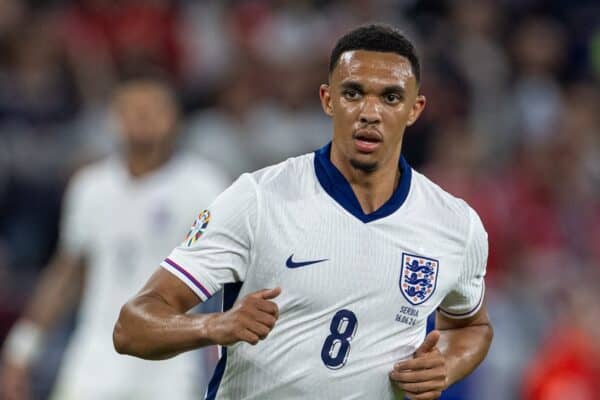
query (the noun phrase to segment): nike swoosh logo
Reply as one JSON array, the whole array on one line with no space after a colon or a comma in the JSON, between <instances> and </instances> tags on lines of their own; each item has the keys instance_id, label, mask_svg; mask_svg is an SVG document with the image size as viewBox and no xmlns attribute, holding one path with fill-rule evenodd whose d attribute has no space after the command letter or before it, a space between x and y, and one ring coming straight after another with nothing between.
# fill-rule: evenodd
<instances>
[{"instance_id":1,"label":"nike swoosh logo","mask_svg":"<svg viewBox=\"0 0 600 400\"><path fill-rule=\"evenodd\" d=\"M315 260L309 261L295 262L292 260L293 256L293 254L287 259L286 264L287 267L292 269L294 268L298 268L327 261L329 260L327 259Z\"/></svg>"}]
</instances>

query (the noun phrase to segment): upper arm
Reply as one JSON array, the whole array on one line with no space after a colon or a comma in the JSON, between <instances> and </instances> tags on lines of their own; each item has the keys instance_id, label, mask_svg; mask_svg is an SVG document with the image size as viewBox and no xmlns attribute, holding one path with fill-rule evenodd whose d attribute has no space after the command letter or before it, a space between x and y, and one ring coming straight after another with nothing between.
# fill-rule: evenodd
<instances>
[{"instance_id":1,"label":"upper arm","mask_svg":"<svg viewBox=\"0 0 600 400\"><path fill-rule=\"evenodd\" d=\"M487 234L480 219L472 209L469 209L469 218L470 224L468 236L466 239L463 261L460 271L460 275L453 287L443 300L438 310L438 314L443 314L448 320L461 319L469 320L474 317L482 315L483 301L485 293L485 284L484 279L486 272L488 249L488 245Z\"/></svg>"},{"instance_id":2,"label":"upper arm","mask_svg":"<svg viewBox=\"0 0 600 400\"><path fill-rule=\"evenodd\" d=\"M163 268L159 267L136 296L136 298L149 297L158 298L181 313L185 313L201 302L201 299L185 283Z\"/></svg>"},{"instance_id":3,"label":"upper arm","mask_svg":"<svg viewBox=\"0 0 600 400\"><path fill-rule=\"evenodd\" d=\"M94 219L97 215L97 211L99 204L97 188L94 184L98 179L95 175L91 174L90 170L84 168L72 177L65 191L62 206L59 240L59 246L61 254L83 255L88 251L95 229Z\"/></svg>"},{"instance_id":4,"label":"upper arm","mask_svg":"<svg viewBox=\"0 0 600 400\"><path fill-rule=\"evenodd\" d=\"M482 305L477 312L473 315L467 318L450 318L439 312L440 311L436 312L436 329L441 330L458 329L467 327L472 326L482 326L484 325L491 326L486 306Z\"/></svg>"},{"instance_id":5,"label":"upper arm","mask_svg":"<svg viewBox=\"0 0 600 400\"><path fill-rule=\"evenodd\" d=\"M248 174L244 174L215 200L208 209L200 213L194 222L184 242L175 248L161 264L163 268L181 281L204 302L224 287L225 284L244 281L247 270L252 261L252 252L258 221L258 194L253 178Z\"/></svg>"}]
</instances>

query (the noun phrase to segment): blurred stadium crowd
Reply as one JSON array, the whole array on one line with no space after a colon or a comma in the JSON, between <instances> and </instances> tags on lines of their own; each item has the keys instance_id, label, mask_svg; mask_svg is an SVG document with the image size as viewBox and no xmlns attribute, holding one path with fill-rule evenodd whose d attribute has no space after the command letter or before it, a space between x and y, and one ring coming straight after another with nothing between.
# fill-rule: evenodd
<instances>
[{"instance_id":1,"label":"blurred stadium crowd","mask_svg":"<svg viewBox=\"0 0 600 400\"><path fill-rule=\"evenodd\" d=\"M406 133L404 152L410 162L447 190L469 201L482 217L489 234L488 304L496 333L491 353L480 369L463 386L460 399L600 399L600 311L600 75L600 5L597 1L537 0L426 1L406 0L232 0L228 1L110 0L0 0L0 339L20 313L39 272L55 247L62 192L69 177L78 167L118 148L107 100L112 87L124 76L157 71L169 77L179 90L184 109L182 146L222 165L231 177L320 147L329 140L330 126L318 103L318 85L326 80L329 49L340 34L360 23L379 20L399 27L415 40L423 65L422 91L429 101L421 120ZM52 369L53 358L40 368Z\"/></svg>"}]
</instances>

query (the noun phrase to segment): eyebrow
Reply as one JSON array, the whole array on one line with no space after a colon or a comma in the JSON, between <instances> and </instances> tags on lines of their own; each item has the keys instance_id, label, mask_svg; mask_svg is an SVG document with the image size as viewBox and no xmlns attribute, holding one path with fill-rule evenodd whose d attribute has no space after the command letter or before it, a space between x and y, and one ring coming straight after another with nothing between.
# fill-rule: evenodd
<instances>
[{"instance_id":1,"label":"eyebrow","mask_svg":"<svg viewBox=\"0 0 600 400\"><path fill-rule=\"evenodd\" d=\"M404 96L405 94L405 89L402 87L398 85L393 85L389 86L386 86L381 94L384 95L392 93L399 94L400 96Z\"/></svg>"},{"instance_id":2,"label":"eyebrow","mask_svg":"<svg viewBox=\"0 0 600 400\"><path fill-rule=\"evenodd\" d=\"M406 91L402 86L396 85L391 85L383 88L381 95L387 95L385 94L395 93L401 95L399 96L404 96ZM347 81L340 84L340 89L350 89L358 91L362 93L364 92L364 88L362 84L358 82L354 81Z\"/></svg>"},{"instance_id":3,"label":"eyebrow","mask_svg":"<svg viewBox=\"0 0 600 400\"><path fill-rule=\"evenodd\" d=\"M362 93L364 90L363 85L357 82L353 81L348 81L341 83L340 87L342 88L340 89L350 89L358 91Z\"/></svg>"}]
</instances>

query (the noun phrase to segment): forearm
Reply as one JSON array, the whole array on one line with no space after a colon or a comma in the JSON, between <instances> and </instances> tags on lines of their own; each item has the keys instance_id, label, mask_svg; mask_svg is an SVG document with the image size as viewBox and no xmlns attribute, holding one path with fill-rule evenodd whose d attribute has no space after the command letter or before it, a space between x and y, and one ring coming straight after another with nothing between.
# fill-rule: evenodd
<instances>
[{"instance_id":1,"label":"forearm","mask_svg":"<svg viewBox=\"0 0 600 400\"><path fill-rule=\"evenodd\" d=\"M208 329L209 321L213 319L215 314L188 315L180 312L157 296L148 294L138 296L123 306L114 330L113 337L115 348L120 354L127 354L146 359L157 360L169 358L183 352L210 345L215 344L209 337Z\"/></svg>"},{"instance_id":2,"label":"forearm","mask_svg":"<svg viewBox=\"0 0 600 400\"><path fill-rule=\"evenodd\" d=\"M11 329L5 341L3 348L3 357L5 361L27 367L36 360L43 348L45 332L57 322L65 312L74 306L81 292L84 268L79 258L61 254L57 254L43 272L24 311L22 316Z\"/></svg>"},{"instance_id":3,"label":"forearm","mask_svg":"<svg viewBox=\"0 0 600 400\"><path fill-rule=\"evenodd\" d=\"M79 260L71 257L63 256L57 256L53 260L44 270L37 284L32 296L25 309L22 318L32 322L44 331L52 328L57 321L69 310L74 308L75 304L79 301L83 284L83 275L84 267Z\"/></svg>"},{"instance_id":4,"label":"forearm","mask_svg":"<svg viewBox=\"0 0 600 400\"><path fill-rule=\"evenodd\" d=\"M158 360L172 357L183 352L210 345L218 344L226 346L242 341L253 345L266 338L276 321L279 313L277 305L271 300L280 294L280 288L265 289L249 294L235 303L233 307L226 312L209 314L189 315L185 313L198 304L199 298L179 279L160 267L135 297L123 306L115 327L113 335L114 346L119 353L133 355L141 358Z\"/></svg>"},{"instance_id":5,"label":"forearm","mask_svg":"<svg viewBox=\"0 0 600 400\"><path fill-rule=\"evenodd\" d=\"M441 334L438 347L445 359L448 374L447 379L448 386L453 384L466 376L474 370L484 359L490 347L493 336L493 330L490 324L483 324L479 325L473 325L460 328L440 329Z\"/></svg>"}]
</instances>

